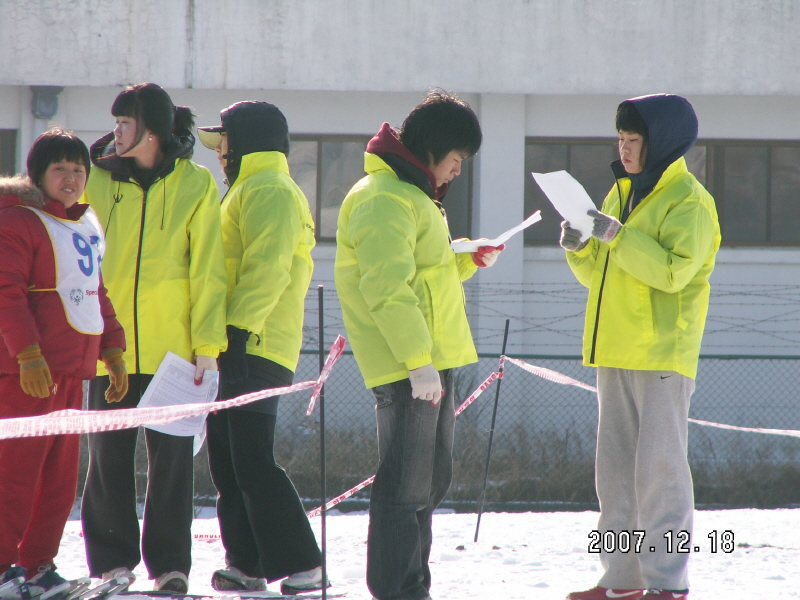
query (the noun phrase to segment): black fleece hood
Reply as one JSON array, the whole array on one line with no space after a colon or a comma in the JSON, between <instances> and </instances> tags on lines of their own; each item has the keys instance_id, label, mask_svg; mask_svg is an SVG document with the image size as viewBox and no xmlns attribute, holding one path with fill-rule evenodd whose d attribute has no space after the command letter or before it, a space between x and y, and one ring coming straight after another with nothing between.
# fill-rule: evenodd
<instances>
[{"instance_id":1,"label":"black fleece hood","mask_svg":"<svg viewBox=\"0 0 800 600\"><path fill-rule=\"evenodd\" d=\"M259 101L242 101L232 105L220 112L221 127L201 127L201 140L206 146L211 147L204 138L204 132L227 134L228 145L226 175L228 185L232 185L238 176L243 156L256 152L279 151L288 156L290 146L288 124L285 117L278 107L270 103Z\"/></svg>"},{"instance_id":2,"label":"black fleece hood","mask_svg":"<svg viewBox=\"0 0 800 600\"><path fill-rule=\"evenodd\" d=\"M670 165L690 150L696 141L698 133L698 121L692 106L684 97L670 94L656 94L634 98L624 101L633 105L642 117L648 128L647 152L644 170L640 173L631 175L626 172L620 160L611 164L617 178L629 177L633 190L649 193Z\"/></svg>"}]
</instances>

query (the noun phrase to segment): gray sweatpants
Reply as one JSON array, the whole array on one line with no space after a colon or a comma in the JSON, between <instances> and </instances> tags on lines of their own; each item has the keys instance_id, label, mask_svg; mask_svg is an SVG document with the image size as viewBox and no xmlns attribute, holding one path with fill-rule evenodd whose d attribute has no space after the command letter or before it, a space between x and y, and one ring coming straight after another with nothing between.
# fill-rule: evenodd
<instances>
[{"instance_id":1,"label":"gray sweatpants","mask_svg":"<svg viewBox=\"0 0 800 600\"><path fill-rule=\"evenodd\" d=\"M637 553L632 543L629 552L607 552L601 547L600 559L605 571L598 584L604 588L688 590L687 562L692 543L683 543L687 535L692 535L694 502L692 478L687 459L688 415L690 399L695 387L694 380L672 371L641 371L600 367L597 371L599 414L596 466L596 487L601 509L598 528L601 535L608 530L618 539L621 531L627 531L634 541L633 530L644 532L644 540ZM670 531L671 545L664 536Z\"/></svg>"}]
</instances>

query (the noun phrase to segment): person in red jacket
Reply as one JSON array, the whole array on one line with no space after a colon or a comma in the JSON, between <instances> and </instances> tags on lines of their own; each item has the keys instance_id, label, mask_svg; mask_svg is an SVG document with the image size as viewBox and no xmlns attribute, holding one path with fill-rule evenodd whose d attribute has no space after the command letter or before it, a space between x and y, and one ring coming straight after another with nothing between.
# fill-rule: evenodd
<instances>
[{"instance_id":1,"label":"person in red jacket","mask_svg":"<svg viewBox=\"0 0 800 600\"><path fill-rule=\"evenodd\" d=\"M55 128L37 137L27 158L28 177L0 178L0 418L35 416L61 410L82 408L83 380L95 378L97 359L104 361L112 382L106 393L110 401L122 399L127 389L127 374L123 358L125 337L102 282L99 269L104 245L102 229L89 205L80 203L90 166L88 148L75 134ZM71 585L57 573L53 561L76 496L80 435L62 435L0 440L0 583L23 575L32 597L47 592L47 597L56 599Z\"/></svg>"}]
</instances>

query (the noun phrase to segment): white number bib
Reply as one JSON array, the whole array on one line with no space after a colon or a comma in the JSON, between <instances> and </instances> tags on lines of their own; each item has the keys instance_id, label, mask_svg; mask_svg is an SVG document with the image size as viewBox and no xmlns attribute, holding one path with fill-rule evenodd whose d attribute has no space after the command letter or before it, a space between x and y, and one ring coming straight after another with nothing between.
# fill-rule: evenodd
<instances>
[{"instance_id":1,"label":"white number bib","mask_svg":"<svg viewBox=\"0 0 800 600\"><path fill-rule=\"evenodd\" d=\"M96 215L89 207L79 221L71 221L58 218L31 207L25 207L39 216L49 233L55 257L56 267L56 290L60 295L69 324L77 331L86 334L98 335L103 332L104 326L99 299L100 277L100 264L105 246L103 233Z\"/></svg>"}]
</instances>

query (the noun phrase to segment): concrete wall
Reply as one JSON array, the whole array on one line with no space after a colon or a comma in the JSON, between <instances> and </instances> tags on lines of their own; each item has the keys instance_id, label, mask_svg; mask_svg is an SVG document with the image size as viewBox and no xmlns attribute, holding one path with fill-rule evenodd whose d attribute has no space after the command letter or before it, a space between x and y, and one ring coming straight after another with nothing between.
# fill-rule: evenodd
<instances>
[{"instance_id":1,"label":"concrete wall","mask_svg":"<svg viewBox=\"0 0 800 600\"><path fill-rule=\"evenodd\" d=\"M568 95L463 94L480 116L486 140L474 163L473 236L492 237L523 220L524 168L524 142L526 136L583 137L613 137L613 110L624 95ZM509 352L570 355L579 355L585 292L575 281L558 247L523 247L521 235L511 240L496 266L480 273L468 286L470 316L480 351L497 352L501 346L504 318L513 318ZM800 248L722 248L713 280L720 299L712 303L703 352L713 354L800 354L800 325L793 321L793 310L774 293L745 294L742 284L776 286L800 281ZM174 102L194 107L198 124L217 124L219 110L240 99L259 99L274 102L284 110L294 134L373 134L385 120L398 125L423 93L262 90L217 90L169 89ZM54 122L74 130L90 144L114 126L109 110L119 87L67 87L59 97L59 111L50 123L33 118L30 110L31 92L27 86L0 86L0 128L18 129L18 170L22 170L27 149L36 135ZM697 109L702 138L800 139L800 104L794 96L688 96ZM335 247L323 242L314 251L316 266L314 284L332 285ZM215 153L198 144L194 160L208 167L224 189Z\"/></svg>"},{"instance_id":2,"label":"concrete wall","mask_svg":"<svg viewBox=\"0 0 800 600\"><path fill-rule=\"evenodd\" d=\"M524 143L526 136L613 137L613 115L618 102L634 95L664 91L686 94L698 112L701 139L800 139L800 54L796 52L800 4L794 0L513 0L503 2L476 0L424 2L420 0L175 0L41 0L28 2L0 0L0 43L6 60L0 61L0 128L18 130L18 171L34 137L54 122L77 131L89 144L114 125L108 109L122 84L153 80L166 87L176 103L194 106L198 124L216 124L220 109L242 99L268 100L282 107L294 134L373 134L385 120L397 126L430 86L457 90L479 113L486 139L474 167L473 234L490 238L523 219ZM513 239L493 270L481 272L469 289L471 316L481 352L497 352L505 315L516 321L511 351L575 355L579 352L584 292L577 286L558 248L523 247L521 236ZM759 322L761 312L777 318L782 306L773 294L756 301L734 302L726 291L719 309L712 305L705 352L800 353L797 334L768 332L775 322L794 329L794 321ZM749 282L775 286L799 280L800 249L724 248L713 281L721 291ZM32 117L30 85L63 85L58 112L50 123ZM334 246L321 243L315 251L315 283L332 281ZM214 153L199 145L194 158L223 181Z\"/></svg>"},{"instance_id":3,"label":"concrete wall","mask_svg":"<svg viewBox=\"0 0 800 600\"><path fill-rule=\"evenodd\" d=\"M501 2L481 0L325 0L102 0L52 0L24 1L5 0L0 3L0 44L6 58L0 65L0 83L14 85L29 84L111 86L152 79L169 88L371 91L403 92L441 86L471 93L520 94L619 94L627 96L666 90L684 94L759 95L790 95L800 93L800 56L796 51L797 32L800 27L800 5L794 0L511 0Z\"/></svg>"}]
</instances>

